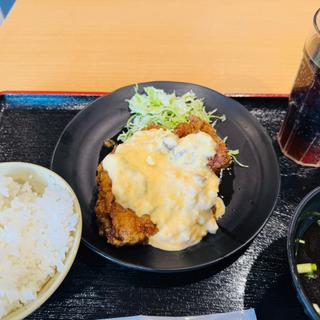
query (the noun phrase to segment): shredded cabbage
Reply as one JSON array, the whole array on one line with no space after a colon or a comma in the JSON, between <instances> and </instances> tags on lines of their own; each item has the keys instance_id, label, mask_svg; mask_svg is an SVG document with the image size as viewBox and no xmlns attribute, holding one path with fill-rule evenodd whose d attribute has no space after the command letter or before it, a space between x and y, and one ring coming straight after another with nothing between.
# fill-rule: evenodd
<instances>
[{"instance_id":1,"label":"shredded cabbage","mask_svg":"<svg viewBox=\"0 0 320 320\"><path fill-rule=\"evenodd\" d=\"M153 123L166 129L171 130L181 123L187 122L190 116L194 115L205 121L210 122L215 118L225 122L225 115L219 116L214 114L217 110L206 112L203 99L198 99L193 91L189 91L181 96L176 96L175 92L168 94L163 91L163 90L152 87L144 87L144 93L140 94L138 92L138 87L135 88L135 93L131 99L127 100L131 114L132 114L127 123L125 131L118 136L118 140L124 142L137 131L146 127L150 124Z\"/></svg>"},{"instance_id":2,"label":"shredded cabbage","mask_svg":"<svg viewBox=\"0 0 320 320\"><path fill-rule=\"evenodd\" d=\"M217 121L217 120L224 121L226 120L225 115L219 116L215 114L218 109L208 112L206 112L203 100L198 98L191 90L181 96L176 96L175 92L168 94L161 89L157 89L153 87L144 87L144 93L140 94L138 92L138 85L135 88L135 93L132 98L127 100L131 114L124 131L117 137L119 141L124 142L137 131L142 129L153 123L163 128L170 130L174 129L178 124L187 122L190 116L194 115L205 121L211 123L214 127ZM229 155L230 155L235 163L242 167L249 167L241 162L235 157L240 154L238 149L236 150L228 150ZM226 136L223 141L226 142L227 138Z\"/></svg>"}]
</instances>

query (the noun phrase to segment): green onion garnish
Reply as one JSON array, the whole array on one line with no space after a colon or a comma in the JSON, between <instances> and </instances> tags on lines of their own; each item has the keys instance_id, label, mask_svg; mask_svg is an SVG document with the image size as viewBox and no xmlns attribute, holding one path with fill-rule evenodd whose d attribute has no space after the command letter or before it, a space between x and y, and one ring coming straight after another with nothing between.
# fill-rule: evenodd
<instances>
[{"instance_id":1,"label":"green onion garnish","mask_svg":"<svg viewBox=\"0 0 320 320\"><path fill-rule=\"evenodd\" d=\"M228 150L228 154L232 157L233 161L241 167L246 168L250 167L249 166L241 163L236 157L240 153L239 149L235 149L237 150Z\"/></svg>"},{"instance_id":2,"label":"green onion garnish","mask_svg":"<svg viewBox=\"0 0 320 320\"><path fill-rule=\"evenodd\" d=\"M320 315L320 309L317 303L314 303L312 304L314 308L318 315Z\"/></svg>"},{"instance_id":3,"label":"green onion garnish","mask_svg":"<svg viewBox=\"0 0 320 320\"><path fill-rule=\"evenodd\" d=\"M312 272L310 273L306 273L305 276L306 278L311 279L317 279L318 277L316 273Z\"/></svg>"},{"instance_id":4,"label":"green onion garnish","mask_svg":"<svg viewBox=\"0 0 320 320\"><path fill-rule=\"evenodd\" d=\"M297 264L297 270L299 274L308 274L313 273L317 271L317 265L314 263L303 263L301 264Z\"/></svg>"}]
</instances>

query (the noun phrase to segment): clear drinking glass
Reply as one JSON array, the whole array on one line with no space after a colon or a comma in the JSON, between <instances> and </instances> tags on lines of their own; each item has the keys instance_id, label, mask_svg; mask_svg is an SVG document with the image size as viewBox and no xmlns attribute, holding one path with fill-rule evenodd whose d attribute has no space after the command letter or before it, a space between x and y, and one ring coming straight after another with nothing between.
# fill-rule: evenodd
<instances>
[{"instance_id":1,"label":"clear drinking glass","mask_svg":"<svg viewBox=\"0 0 320 320\"><path fill-rule=\"evenodd\" d=\"M320 167L320 32L319 28L320 24L320 9L318 9L313 18L313 34L306 40L303 52L303 58L290 95L288 110L284 121L278 135L278 141L282 151L287 157L293 160L297 163L305 166Z\"/></svg>"}]
</instances>

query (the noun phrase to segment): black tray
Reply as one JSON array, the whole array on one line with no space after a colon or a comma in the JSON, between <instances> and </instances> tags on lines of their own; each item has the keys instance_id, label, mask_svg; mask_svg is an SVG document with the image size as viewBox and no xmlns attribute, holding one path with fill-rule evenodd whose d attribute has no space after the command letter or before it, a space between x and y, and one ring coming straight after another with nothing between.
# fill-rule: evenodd
<instances>
[{"instance_id":1,"label":"black tray","mask_svg":"<svg viewBox=\"0 0 320 320\"><path fill-rule=\"evenodd\" d=\"M241 253L219 266L189 273L174 275L151 274L127 269L107 261L81 245L79 253L69 274L55 294L39 309L27 319L93 319L143 314L169 316L195 315L238 310L251 307L255 308L259 320L307 319L297 299L290 278L286 252L286 242L287 226L294 209L299 202L309 191L318 186L320 170L300 167L282 155L275 141L276 134L286 111L287 98L237 98L261 123L272 137L279 159L282 183L280 198L273 214L257 238ZM49 167L51 155L57 140L64 127L77 112L98 97L94 95L42 94L2 94L0 98L0 161L27 161Z\"/></svg>"}]
</instances>

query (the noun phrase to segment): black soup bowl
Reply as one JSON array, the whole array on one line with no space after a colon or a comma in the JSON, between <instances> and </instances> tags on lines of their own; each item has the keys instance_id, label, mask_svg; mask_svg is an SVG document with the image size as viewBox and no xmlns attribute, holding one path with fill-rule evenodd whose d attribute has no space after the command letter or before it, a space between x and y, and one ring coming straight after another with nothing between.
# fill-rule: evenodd
<instances>
[{"instance_id":1,"label":"black soup bowl","mask_svg":"<svg viewBox=\"0 0 320 320\"><path fill-rule=\"evenodd\" d=\"M318 187L305 196L305 197L298 206L291 221L288 232L287 245L287 250L290 270L292 277L294 286L297 292L297 295L304 308L305 312L311 319L318 320L320 319L320 314L317 312L315 304L320 305L320 226L320 187ZM318 270L312 275L315 277L311 277L306 274L298 274L297 264L312 263L317 264Z\"/></svg>"}]
</instances>

